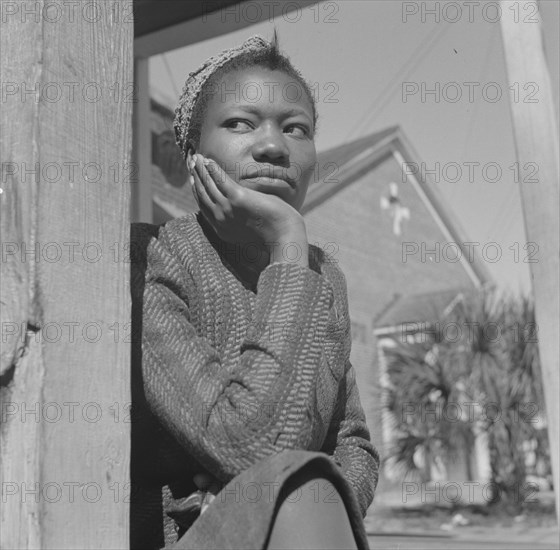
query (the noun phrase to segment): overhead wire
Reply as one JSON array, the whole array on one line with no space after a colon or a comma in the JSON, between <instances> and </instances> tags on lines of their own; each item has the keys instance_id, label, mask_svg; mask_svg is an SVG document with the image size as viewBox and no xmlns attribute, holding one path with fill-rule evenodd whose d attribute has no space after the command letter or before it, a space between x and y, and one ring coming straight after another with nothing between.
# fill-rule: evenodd
<instances>
[{"instance_id":1,"label":"overhead wire","mask_svg":"<svg viewBox=\"0 0 560 550\"><path fill-rule=\"evenodd\" d=\"M394 98L394 89L402 87L403 80L409 76L414 70L418 68L425 58L442 38L449 29L451 25L443 25L434 35L430 30L419 47L413 53L370 105L365 114L351 131L347 134L346 141L359 133L363 126L370 124L390 100ZM372 111L368 109L375 107Z\"/></svg>"},{"instance_id":2,"label":"overhead wire","mask_svg":"<svg viewBox=\"0 0 560 550\"><path fill-rule=\"evenodd\" d=\"M493 51L495 43L495 39L498 33L495 26L491 26L490 35L486 47L485 59L478 78L477 82L481 83L488 69L492 51ZM474 123L478 115L481 102L476 100L474 103L473 113L470 119L468 128L467 129L467 133L463 147L463 157L472 134Z\"/></svg>"},{"instance_id":3,"label":"overhead wire","mask_svg":"<svg viewBox=\"0 0 560 550\"><path fill-rule=\"evenodd\" d=\"M516 201L516 192L509 193L508 201L504 203L502 208L488 232L487 234L492 238L496 239L504 233L504 230L509 228L514 219L514 212L513 207ZM498 233L495 232L501 227Z\"/></svg>"},{"instance_id":4,"label":"overhead wire","mask_svg":"<svg viewBox=\"0 0 560 550\"><path fill-rule=\"evenodd\" d=\"M179 91L177 87L169 64L166 55L166 53L162 53L161 55L163 63L174 91L175 97L179 97L180 96Z\"/></svg>"}]
</instances>

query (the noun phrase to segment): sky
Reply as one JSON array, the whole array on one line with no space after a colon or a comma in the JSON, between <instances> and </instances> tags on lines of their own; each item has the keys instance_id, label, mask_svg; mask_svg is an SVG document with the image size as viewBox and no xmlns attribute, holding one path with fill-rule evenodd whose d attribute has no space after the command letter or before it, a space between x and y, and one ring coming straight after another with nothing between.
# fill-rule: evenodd
<instances>
[{"instance_id":1,"label":"sky","mask_svg":"<svg viewBox=\"0 0 560 550\"><path fill-rule=\"evenodd\" d=\"M560 1L542 0L523 10L517 3L517 10L497 11L498 2L483 0L479 2L379 0L326 0L265 22L150 58L150 91L153 97L174 109L187 74L210 56L241 43L254 33L270 39L275 26L279 35L281 48L310 83L315 84L319 111L319 128L316 143L318 152L398 124L412 143L422 163L417 169L432 173L432 179L470 240L476 243L491 274L502 289L516 293L530 293L529 259L542 261L535 246L526 243L518 179L539 182L533 166L517 168L509 101L539 100L540 83L520 82L511 89L507 80L499 17L519 18L537 22L542 28L557 115L559 110ZM256 2L247 2L244 7L223 17L254 17ZM501 258L495 259L495 250L501 251Z\"/></svg>"}]
</instances>

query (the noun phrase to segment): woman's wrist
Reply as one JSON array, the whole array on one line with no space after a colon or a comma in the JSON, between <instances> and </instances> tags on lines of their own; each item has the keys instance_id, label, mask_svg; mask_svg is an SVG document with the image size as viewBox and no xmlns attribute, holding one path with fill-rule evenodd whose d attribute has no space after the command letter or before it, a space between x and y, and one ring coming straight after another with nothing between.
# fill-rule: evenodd
<instances>
[{"instance_id":1,"label":"woman's wrist","mask_svg":"<svg viewBox=\"0 0 560 550\"><path fill-rule=\"evenodd\" d=\"M284 236L276 242L269 243L268 247L270 256L270 264L279 262L284 263L290 263L299 265L303 267L309 267L308 254L309 256L309 246L305 229L289 235Z\"/></svg>"}]
</instances>

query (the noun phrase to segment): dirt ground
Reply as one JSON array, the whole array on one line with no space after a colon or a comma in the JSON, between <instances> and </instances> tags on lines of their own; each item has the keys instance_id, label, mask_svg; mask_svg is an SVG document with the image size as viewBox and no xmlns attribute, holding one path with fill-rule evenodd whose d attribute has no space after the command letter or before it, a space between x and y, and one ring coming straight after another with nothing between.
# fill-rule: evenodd
<instances>
[{"instance_id":1,"label":"dirt ground","mask_svg":"<svg viewBox=\"0 0 560 550\"><path fill-rule=\"evenodd\" d=\"M521 513L516 514L499 505L490 507L485 504L456 505L427 503L411 503L403 504L401 495L382 493L376 494L375 502L369 510L366 520L366 529L369 534L392 534L448 536L455 538L474 538L491 536L494 540L511 541L553 542L558 539L558 527L555 510L553 493L550 491L538 494L533 502L524 505Z\"/></svg>"}]
</instances>

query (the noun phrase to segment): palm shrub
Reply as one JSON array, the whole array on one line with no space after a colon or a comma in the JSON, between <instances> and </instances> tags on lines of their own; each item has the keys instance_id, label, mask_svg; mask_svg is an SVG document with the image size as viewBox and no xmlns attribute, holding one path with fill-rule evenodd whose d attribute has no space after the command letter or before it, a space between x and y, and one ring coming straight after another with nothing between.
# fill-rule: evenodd
<instances>
[{"instance_id":1,"label":"palm shrub","mask_svg":"<svg viewBox=\"0 0 560 550\"><path fill-rule=\"evenodd\" d=\"M519 487L518 481L525 479L524 454L521 448L520 432L516 424L515 411L512 406L509 375L515 370L510 360L512 356L508 350L508 340L505 336L510 329L510 317L511 309L506 300L490 288L474 294L459 304L452 313L455 322L464 329L462 333L463 352L461 359L470 373L470 384L478 412L476 419L477 427L488 434L492 488L493 488L489 503L496 503L503 499L508 502L515 501L515 495Z\"/></svg>"},{"instance_id":2,"label":"palm shrub","mask_svg":"<svg viewBox=\"0 0 560 550\"><path fill-rule=\"evenodd\" d=\"M432 479L430 464L438 458L445 462L455 460L460 453L467 453L467 463L475 439L467 419L447 414L449 405L457 402L465 392L465 385L460 382L465 378L461 363L452 358L458 351L444 342L422 337L419 341L411 342L395 339L394 346L386 350L387 374L386 383L383 388L386 417L392 425L393 438L392 447L388 449L387 459L392 460L406 474L416 474L424 483ZM415 459L419 455L424 458L420 467Z\"/></svg>"},{"instance_id":3,"label":"palm shrub","mask_svg":"<svg viewBox=\"0 0 560 550\"><path fill-rule=\"evenodd\" d=\"M527 491L524 443L532 442L539 461L551 469L543 414L544 404L533 302L525 297L518 299L498 293L495 288L488 287L467 295L439 323L440 331L436 330L434 336L424 335L412 342L401 339L394 339L394 347L386 349L387 375L384 390L384 406L393 425L394 440L387 456L407 472L416 472L424 482L430 479L429 462L436 457L449 461L464 452L468 466L476 432L485 432L488 437L493 492L488 503L502 502L516 510L520 509ZM454 409L465 412L465 403L476 404L459 418L440 412ZM419 450L427 458L421 472L414 459ZM428 414L435 409L441 414ZM402 414L413 411L418 414Z\"/></svg>"},{"instance_id":4,"label":"palm shrub","mask_svg":"<svg viewBox=\"0 0 560 550\"><path fill-rule=\"evenodd\" d=\"M528 443L534 444L537 461L544 465L545 475L551 476L551 468L546 428L545 405L538 346L538 328L535 321L534 303L527 296L517 300L511 299L506 301L502 309L500 322L503 327L502 337L508 358L507 384L505 384L504 404L509 412L510 428L517 447L510 447L516 450L516 457L524 458L521 446ZM525 462L521 467L523 474L511 480L517 490L517 497L523 503L527 491L532 492L525 480Z\"/></svg>"}]
</instances>

